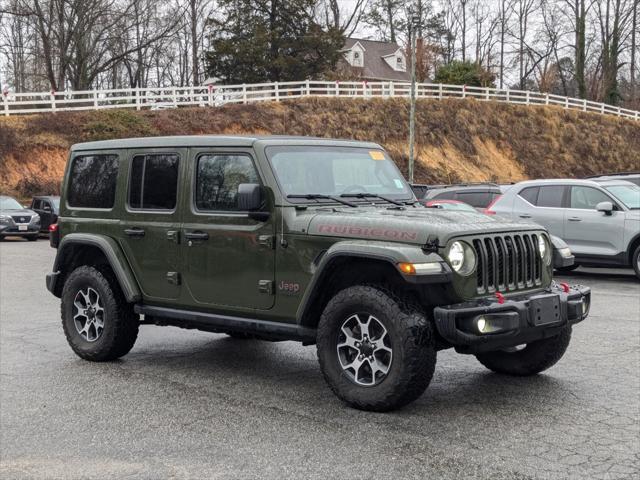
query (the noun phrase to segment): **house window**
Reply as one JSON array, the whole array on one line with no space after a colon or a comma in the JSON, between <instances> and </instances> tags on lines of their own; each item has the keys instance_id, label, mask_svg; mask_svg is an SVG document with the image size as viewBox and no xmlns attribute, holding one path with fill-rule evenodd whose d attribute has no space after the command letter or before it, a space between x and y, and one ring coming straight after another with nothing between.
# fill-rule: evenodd
<instances>
[{"instance_id":1,"label":"house window","mask_svg":"<svg viewBox=\"0 0 640 480\"><path fill-rule=\"evenodd\" d=\"M362 57L360 53L361 52L355 51L353 53L353 65L356 66L362 66Z\"/></svg>"},{"instance_id":2,"label":"house window","mask_svg":"<svg viewBox=\"0 0 640 480\"><path fill-rule=\"evenodd\" d=\"M399 57L396 57L396 70L404 71L405 69L403 58L401 56L397 56Z\"/></svg>"}]
</instances>

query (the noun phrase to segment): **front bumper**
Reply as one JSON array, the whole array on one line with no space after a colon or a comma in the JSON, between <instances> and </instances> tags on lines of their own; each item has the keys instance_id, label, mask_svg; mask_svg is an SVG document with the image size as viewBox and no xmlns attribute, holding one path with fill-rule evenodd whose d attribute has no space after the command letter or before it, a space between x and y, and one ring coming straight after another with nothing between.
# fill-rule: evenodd
<instances>
[{"instance_id":1,"label":"front bumper","mask_svg":"<svg viewBox=\"0 0 640 480\"><path fill-rule=\"evenodd\" d=\"M40 233L40 223L33 223L26 225L26 229L21 230L19 225L0 225L0 236L30 236Z\"/></svg>"},{"instance_id":2,"label":"front bumper","mask_svg":"<svg viewBox=\"0 0 640 480\"><path fill-rule=\"evenodd\" d=\"M443 339L461 353L476 353L510 347L531 342L556 335L565 327L579 322L585 319L589 313L591 292L590 288L578 285L570 287L568 292L555 283L549 289L529 296L512 297L501 303L496 299L486 299L435 308L434 315L436 328ZM481 332L480 325L484 327Z\"/></svg>"}]
</instances>

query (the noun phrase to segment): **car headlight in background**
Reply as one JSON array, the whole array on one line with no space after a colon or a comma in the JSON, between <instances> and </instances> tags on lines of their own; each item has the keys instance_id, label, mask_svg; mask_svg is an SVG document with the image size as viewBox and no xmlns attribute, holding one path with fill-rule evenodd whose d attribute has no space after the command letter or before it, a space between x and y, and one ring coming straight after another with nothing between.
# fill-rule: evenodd
<instances>
[{"instance_id":1,"label":"car headlight in background","mask_svg":"<svg viewBox=\"0 0 640 480\"><path fill-rule=\"evenodd\" d=\"M8 215L0 215L0 224L6 224L10 223L11 219L12 218Z\"/></svg>"},{"instance_id":2,"label":"car headlight in background","mask_svg":"<svg viewBox=\"0 0 640 480\"><path fill-rule=\"evenodd\" d=\"M547 264L549 264L551 259L550 250L548 243L546 239L542 234L538 238L538 248L541 259Z\"/></svg>"},{"instance_id":3,"label":"car headlight in background","mask_svg":"<svg viewBox=\"0 0 640 480\"><path fill-rule=\"evenodd\" d=\"M32 216L30 224L31 223L39 223L40 221L40 216L37 214L36 214Z\"/></svg>"},{"instance_id":4,"label":"car headlight in background","mask_svg":"<svg viewBox=\"0 0 640 480\"><path fill-rule=\"evenodd\" d=\"M464 275L468 275L475 269L476 263L476 256L473 248L464 242L457 241L452 243L447 252L447 257L452 268L455 272Z\"/></svg>"}]
</instances>

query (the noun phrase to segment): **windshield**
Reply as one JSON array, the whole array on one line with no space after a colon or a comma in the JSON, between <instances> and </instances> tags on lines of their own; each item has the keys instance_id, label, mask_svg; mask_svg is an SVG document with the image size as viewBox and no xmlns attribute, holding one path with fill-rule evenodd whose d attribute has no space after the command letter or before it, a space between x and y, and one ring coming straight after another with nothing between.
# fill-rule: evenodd
<instances>
[{"instance_id":1,"label":"windshield","mask_svg":"<svg viewBox=\"0 0 640 480\"><path fill-rule=\"evenodd\" d=\"M412 199L412 192L395 165L383 151L364 148L323 146L317 147L303 146L267 147L267 154L279 184L285 196L315 194L335 196L364 193L380 195L395 199ZM368 202L375 200L374 196L366 198Z\"/></svg>"},{"instance_id":2,"label":"windshield","mask_svg":"<svg viewBox=\"0 0 640 480\"><path fill-rule=\"evenodd\" d=\"M605 187L617 200L624 204L627 208L632 209L640 209L640 187L633 185L617 185L613 186L609 186Z\"/></svg>"},{"instance_id":3,"label":"windshield","mask_svg":"<svg viewBox=\"0 0 640 480\"><path fill-rule=\"evenodd\" d=\"M22 210L23 206L20 204L14 199L10 197L1 197L0 200L0 210Z\"/></svg>"}]
</instances>

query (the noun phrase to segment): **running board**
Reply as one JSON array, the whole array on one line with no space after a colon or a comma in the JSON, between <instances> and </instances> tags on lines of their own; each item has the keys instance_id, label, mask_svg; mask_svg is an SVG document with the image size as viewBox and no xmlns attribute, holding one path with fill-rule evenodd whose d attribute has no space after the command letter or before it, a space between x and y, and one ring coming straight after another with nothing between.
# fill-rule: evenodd
<instances>
[{"instance_id":1,"label":"running board","mask_svg":"<svg viewBox=\"0 0 640 480\"><path fill-rule=\"evenodd\" d=\"M135 312L153 318L152 323L204 330L219 333L237 332L251 334L277 340L291 340L300 341L304 344L313 344L316 340L316 330L298 325L255 319L222 315L163 307L138 304L134 308Z\"/></svg>"}]
</instances>

